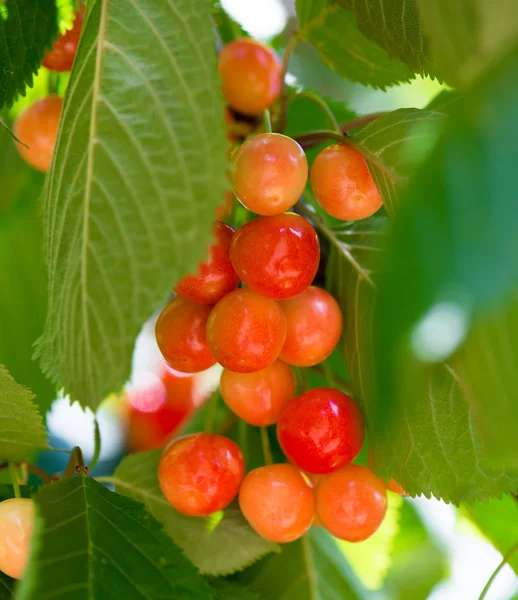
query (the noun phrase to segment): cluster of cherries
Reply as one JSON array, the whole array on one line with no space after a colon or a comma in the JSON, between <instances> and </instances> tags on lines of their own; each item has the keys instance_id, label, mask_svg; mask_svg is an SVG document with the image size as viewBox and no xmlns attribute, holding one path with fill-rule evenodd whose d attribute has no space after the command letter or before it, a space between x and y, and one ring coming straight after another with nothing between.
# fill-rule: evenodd
<instances>
[{"instance_id":1,"label":"cluster of cherries","mask_svg":"<svg viewBox=\"0 0 518 600\"><path fill-rule=\"evenodd\" d=\"M177 371L191 373L206 369L217 363L224 367L220 384L222 398L230 409L248 424L264 427L276 424L278 441L290 463L268 464L246 474L242 452L233 440L211 433L196 433L174 440L163 452L158 475L163 494L178 511L190 516L205 516L225 508L237 495L244 517L263 538L282 543L300 538L315 521L339 538L357 543L373 534L382 522L387 506L386 485L367 467L352 463L364 443L364 422L359 408L348 395L334 388L315 388L296 396L296 378L292 367L311 367L327 359L341 338L343 320L339 305L328 292L312 285L321 259L318 235L310 223L300 215L288 211L297 203L308 181L308 163L302 147L293 139L277 133L263 133L249 138L232 154L231 180L234 194L245 208L259 216L235 230L220 220L214 226L215 242L209 246L209 260L200 265L197 273L185 276L174 286L175 297L165 308L156 322L156 341L167 363ZM331 216L354 221L372 215L383 203L362 155L343 143L321 150L312 166L311 185L316 199ZM232 111L226 115L254 115L268 108L280 95L282 66L271 48L245 38L228 44L220 54L219 65L224 95Z\"/></svg>"}]
</instances>

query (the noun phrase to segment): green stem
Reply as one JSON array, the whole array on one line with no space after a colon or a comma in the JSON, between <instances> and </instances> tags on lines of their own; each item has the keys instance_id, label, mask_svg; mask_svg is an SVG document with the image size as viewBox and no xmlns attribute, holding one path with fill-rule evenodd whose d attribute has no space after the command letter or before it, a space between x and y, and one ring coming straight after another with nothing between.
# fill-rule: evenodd
<instances>
[{"instance_id":1,"label":"green stem","mask_svg":"<svg viewBox=\"0 0 518 600\"><path fill-rule=\"evenodd\" d=\"M272 132L271 116L270 112L267 108L263 113L263 128L265 132L270 133Z\"/></svg>"},{"instance_id":2,"label":"green stem","mask_svg":"<svg viewBox=\"0 0 518 600\"><path fill-rule=\"evenodd\" d=\"M206 418L204 430L207 433L212 433L214 425L216 411L219 398L219 392L217 389L212 395L209 401Z\"/></svg>"},{"instance_id":3,"label":"green stem","mask_svg":"<svg viewBox=\"0 0 518 600\"><path fill-rule=\"evenodd\" d=\"M509 561L516 551L518 551L518 542L511 549L503 558L501 562L491 576L487 582L479 597L479 600L483 600L485 599L490 588L499 573L502 569Z\"/></svg>"},{"instance_id":4,"label":"green stem","mask_svg":"<svg viewBox=\"0 0 518 600\"><path fill-rule=\"evenodd\" d=\"M9 470L10 476L14 491L15 498L21 498L21 494L19 484L19 479L17 469L15 463L9 463Z\"/></svg>"},{"instance_id":5,"label":"green stem","mask_svg":"<svg viewBox=\"0 0 518 600\"><path fill-rule=\"evenodd\" d=\"M316 373L325 377L328 381L330 385L338 387L342 390L349 395L354 396L354 392L351 383L347 381L343 378L335 374L331 374L329 367L325 365L315 365L308 368Z\"/></svg>"},{"instance_id":6,"label":"green stem","mask_svg":"<svg viewBox=\"0 0 518 600\"><path fill-rule=\"evenodd\" d=\"M295 47L300 40L298 33L295 33L288 42L284 51L282 62L282 66L281 83L282 87L280 103L281 111L278 123L275 131L281 133L285 130L287 123L287 94L286 77L288 70L290 58Z\"/></svg>"},{"instance_id":7,"label":"green stem","mask_svg":"<svg viewBox=\"0 0 518 600\"><path fill-rule=\"evenodd\" d=\"M340 126L338 122L333 113L326 102L322 98L316 94L310 91L306 90L293 95L288 99L288 103L298 98L306 98L314 102L322 111L325 115L329 122L331 128L337 132L340 132Z\"/></svg>"},{"instance_id":8,"label":"green stem","mask_svg":"<svg viewBox=\"0 0 518 600\"><path fill-rule=\"evenodd\" d=\"M36 476L40 479L45 483L49 483L57 478L51 476L42 469L36 466L29 463L24 462L22 463L7 463L0 465L0 472L6 469L10 469L10 465L13 464L17 466L23 466L30 473Z\"/></svg>"},{"instance_id":9,"label":"green stem","mask_svg":"<svg viewBox=\"0 0 518 600\"><path fill-rule=\"evenodd\" d=\"M268 466L273 464L273 458L271 450L267 427L260 427L261 440L263 451L265 462Z\"/></svg>"},{"instance_id":10,"label":"green stem","mask_svg":"<svg viewBox=\"0 0 518 600\"><path fill-rule=\"evenodd\" d=\"M94 469L97 463L101 453L101 447L102 449L100 430L97 418L94 418L94 435L95 445L94 454L90 462L89 466L90 470Z\"/></svg>"},{"instance_id":11,"label":"green stem","mask_svg":"<svg viewBox=\"0 0 518 600\"><path fill-rule=\"evenodd\" d=\"M379 112L366 115L356 118L344 123L340 126L340 130L344 133L352 131L370 123L374 121L381 116L388 113L384 112Z\"/></svg>"},{"instance_id":12,"label":"green stem","mask_svg":"<svg viewBox=\"0 0 518 600\"><path fill-rule=\"evenodd\" d=\"M301 393L303 393L307 391L309 386L308 387L307 374L304 368L296 368L296 370L300 384Z\"/></svg>"}]
</instances>

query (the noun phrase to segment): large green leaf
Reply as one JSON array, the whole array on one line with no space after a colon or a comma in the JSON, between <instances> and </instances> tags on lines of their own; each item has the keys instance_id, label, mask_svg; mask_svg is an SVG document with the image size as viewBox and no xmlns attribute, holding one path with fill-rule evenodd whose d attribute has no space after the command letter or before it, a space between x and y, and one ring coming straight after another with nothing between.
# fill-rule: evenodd
<instances>
[{"instance_id":1,"label":"large green leaf","mask_svg":"<svg viewBox=\"0 0 518 600\"><path fill-rule=\"evenodd\" d=\"M281 552L264 559L243 573L242 576L252 590L256 591L269 600L363 600L370 596L362 587L340 549L339 542L323 529L312 529L298 541L283 546Z\"/></svg>"},{"instance_id":2,"label":"large green leaf","mask_svg":"<svg viewBox=\"0 0 518 600\"><path fill-rule=\"evenodd\" d=\"M123 2L89 1L83 32L65 100L55 156L45 196L46 251L49 275L49 314L39 348L42 368L73 397L84 405L96 406L106 395L120 387L128 377L134 340L143 322L166 297L172 283L201 260L210 239L214 210L225 193L226 143L223 122L223 104L219 88L210 4L204 0L148 0Z\"/></svg>"},{"instance_id":3,"label":"large green leaf","mask_svg":"<svg viewBox=\"0 0 518 600\"><path fill-rule=\"evenodd\" d=\"M0 600L11 600L13 596L15 581L0 571Z\"/></svg>"},{"instance_id":4,"label":"large green leaf","mask_svg":"<svg viewBox=\"0 0 518 600\"><path fill-rule=\"evenodd\" d=\"M19 461L26 457L31 450L45 448L47 447L46 434L42 418L33 400L34 396L30 390L23 386L16 383L7 370L0 364L0 463L11 461Z\"/></svg>"},{"instance_id":5,"label":"large green leaf","mask_svg":"<svg viewBox=\"0 0 518 600\"><path fill-rule=\"evenodd\" d=\"M6 18L0 17L0 109L13 103L18 95L25 95L26 85L32 86L33 77L39 68L46 49L50 47L58 34L58 20L55 0L6 0L5 7L7 14Z\"/></svg>"},{"instance_id":6,"label":"large green leaf","mask_svg":"<svg viewBox=\"0 0 518 600\"><path fill-rule=\"evenodd\" d=\"M245 587L233 582L227 581L223 579L216 579L211 583L215 594L215 600L262 600L259 596Z\"/></svg>"},{"instance_id":7,"label":"large green leaf","mask_svg":"<svg viewBox=\"0 0 518 600\"><path fill-rule=\"evenodd\" d=\"M515 157L518 152L518 119L515 108L518 98L518 52L514 52L489 78L452 106L450 126L424 166L418 171L401 203L402 208L391 238L381 287L376 342L380 358L377 371L379 397L376 403L377 410L371 425L375 438L393 433L403 425L395 423L400 414L415 410L415 386L437 372L434 364L449 359L477 424L463 429L464 436L482 437L477 444L485 455L494 457L494 468L500 467L502 475L513 473L508 487L498 486L501 492L516 490L515 474L518 467L518 447L515 441L515 424L518 419L518 372L515 367L518 360L518 240L515 229L518 218L518 204L514 201L515 181ZM464 400L456 390L453 400L460 405ZM421 460L414 451L414 460L420 469Z\"/></svg>"},{"instance_id":8,"label":"large green leaf","mask_svg":"<svg viewBox=\"0 0 518 600\"><path fill-rule=\"evenodd\" d=\"M132 455L126 458L117 469L113 482L119 492L145 503L147 508L164 526L165 530L184 551L189 559L205 574L214 575L225 575L243 569L264 555L277 549L276 545L261 538L250 528L238 508L234 504L226 509L222 520L213 531L207 519L183 516L169 504L160 491L157 475L158 463L161 455L160 450Z\"/></svg>"},{"instance_id":9,"label":"large green leaf","mask_svg":"<svg viewBox=\"0 0 518 600\"><path fill-rule=\"evenodd\" d=\"M36 401L44 414L56 395L55 388L41 372L38 362L33 360L34 344L42 332L46 313L47 299L47 288L42 251L43 241L39 202L44 176L31 168L21 159L10 136L0 132L0 179L2 183L2 192L0 196L0 289L9 291L0 295L0 364L4 364L15 379L30 388L36 396Z\"/></svg>"},{"instance_id":10,"label":"large green leaf","mask_svg":"<svg viewBox=\"0 0 518 600\"><path fill-rule=\"evenodd\" d=\"M319 52L323 62L344 77L357 82L384 89L388 86L411 79L413 74L404 63L390 58L382 48L368 39L358 30L353 14L330 0L296 0L296 6L299 23L299 36L314 45Z\"/></svg>"},{"instance_id":11,"label":"large green leaf","mask_svg":"<svg viewBox=\"0 0 518 600\"><path fill-rule=\"evenodd\" d=\"M184 600L211 600L210 590L195 568L162 530L160 524L139 504L130 499L111 492L91 478L82 473L44 487L35 497L36 517L30 563L16 594L17 600L29 600L48 597L77 600L119 598L130 600L157 598Z\"/></svg>"},{"instance_id":12,"label":"large green leaf","mask_svg":"<svg viewBox=\"0 0 518 600\"><path fill-rule=\"evenodd\" d=\"M399 197L410 177L428 156L441 131L444 120L444 115L432 111L409 108L401 109L385 114L366 126L355 136L355 140L374 157L390 168L390 174L370 162L369 167L384 201L385 208L391 217L397 213L399 202Z\"/></svg>"},{"instance_id":13,"label":"large green leaf","mask_svg":"<svg viewBox=\"0 0 518 600\"><path fill-rule=\"evenodd\" d=\"M336 231L328 266L328 281L330 290L339 298L344 314L345 353L356 396L362 404L371 441L375 468L384 478L393 477L412 495L422 494L435 496L457 504L462 500L484 499L518 487L518 471L499 468L483 446L473 422L473 416L460 391L457 374L450 366L442 364L432 365L423 368L407 355L401 358L397 379L393 383L392 396L382 384L376 385L375 374L376 355L373 340L376 331L374 315L378 303L377 290L379 265L384 253L387 226L386 217L378 216ZM392 402L394 413L391 420L380 427L377 420L388 402ZM399 291L397 297L401 311L407 310L407 296ZM392 357L383 352L378 360L383 364L390 363Z\"/></svg>"},{"instance_id":14,"label":"large green leaf","mask_svg":"<svg viewBox=\"0 0 518 600\"><path fill-rule=\"evenodd\" d=\"M517 498L507 495L500 499L492 499L487 503L477 502L465 509L469 517L502 554L505 555L518 543L518 503ZM518 575L518 557L515 553L510 559L509 563L513 568Z\"/></svg>"}]
</instances>

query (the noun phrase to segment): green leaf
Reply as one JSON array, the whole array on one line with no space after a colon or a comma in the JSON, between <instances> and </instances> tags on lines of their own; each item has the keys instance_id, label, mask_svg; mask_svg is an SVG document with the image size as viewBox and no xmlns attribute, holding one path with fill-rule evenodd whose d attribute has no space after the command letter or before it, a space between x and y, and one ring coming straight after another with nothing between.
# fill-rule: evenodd
<instances>
[{"instance_id":1,"label":"green leaf","mask_svg":"<svg viewBox=\"0 0 518 600\"><path fill-rule=\"evenodd\" d=\"M21 385L17 384L6 369L0 364L0 463L11 461L19 461L26 457L31 450L36 449L47 448L46 434L42 418L32 400L34 396L30 390Z\"/></svg>"},{"instance_id":2,"label":"green leaf","mask_svg":"<svg viewBox=\"0 0 518 600\"><path fill-rule=\"evenodd\" d=\"M222 520L213 531L209 531L206 519L181 515L169 504L160 491L157 475L158 464L161 454L160 450L132 455L125 458L117 470L113 481L118 491L144 503L151 514L164 524L165 530L184 551L187 556L205 575L226 575L245 568L266 554L276 550L277 546L260 538L248 525L237 506L232 505L226 509Z\"/></svg>"},{"instance_id":3,"label":"green leaf","mask_svg":"<svg viewBox=\"0 0 518 600\"><path fill-rule=\"evenodd\" d=\"M0 600L11 600L14 592L15 580L9 577L0 571Z\"/></svg>"},{"instance_id":4,"label":"green leaf","mask_svg":"<svg viewBox=\"0 0 518 600\"><path fill-rule=\"evenodd\" d=\"M223 121L223 103L219 88L210 4L204 0L141 0L122 3L97 0L89 2L83 32L66 96L54 160L46 191L44 207L49 284L49 313L39 346L42 368L82 405L97 406L106 395L120 388L128 377L134 340L145 319L165 300L172 282L194 268L203 257L210 237L215 207L221 202L226 186L226 142Z\"/></svg>"},{"instance_id":5,"label":"green leaf","mask_svg":"<svg viewBox=\"0 0 518 600\"><path fill-rule=\"evenodd\" d=\"M412 495L435 496L456 504L463 500L470 502L478 498L484 499L518 487L518 472L496 466L475 429L472 414L460 391L457 374L448 364L429 365L424 369L406 354L396 363L399 368L390 395L387 388L375 381L376 349L372 341L380 325L375 326L374 316L378 303L378 272L386 244L387 217L378 216L335 231L328 267L328 288L338 297L344 313L345 353L357 399L362 403L372 447L375 470L386 479L393 477ZM407 295L397 288L397 310L408 311ZM380 414L384 414L388 402L394 403L392 419L380 426ZM391 350L380 354L380 364L391 364ZM416 229L416 235L423 236L422 229ZM392 313L387 314L386 319L392 319Z\"/></svg>"},{"instance_id":6,"label":"green leaf","mask_svg":"<svg viewBox=\"0 0 518 600\"><path fill-rule=\"evenodd\" d=\"M281 552L264 559L243 573L242 577L252 589L270 600L358 600L367 598L368 594L362 587L340 549L339 542L323 529L312 529L298 541L283 545Z\"/></svg>"},{"instance_id":7,"label":"green leaf","mask_svg":"<svg viewBox=\"0 0 518 600\"><path fill-rule=\"evenodd\" d=\"M518 419L518 372L514 367L518 360L518 240L515 229L518 218L518 204L513 201L515 186L515 157L518 152L518 119L514 108L518 100L518 52L515 52L488 78L452 106L450 125L425 165L418 171L401 203L402 209L394 228L384 269L376 331L376 347L381 359L376 374L380 393L371 425L375 439L401 428L395 421L403 414L416 411L414 385L426 384L437 376L439 389L430 394L430 410L439 391L439 402L448 402L449 388L454 389L452 402L461 407L466 400L472 408L468 425L456 431L465 440L472 437L474 446L501 472L500 484L486 490L492 494L517 490L518 448L515 442L515 424ZM459 381L463 397L449 375L434 363L447 359ZM414 431L418 447L407 465L422 469L418 446L425 437ZM441 441L448 447L457 436L451 430ZM482 490L476 484L468 496L475 499ZM444 451L446 463L452 459Z\"/></svg>"},{"instance_id":8,"label":"green leaf","mask_svg":"<svg viewBox=\"0 0 518 600\"><path fill-rule=\"evenodd\" d=\"M210 600L211 596L208 586L182 553L164 533L160 525L139 503L110 491L83 473L46 486L35 496L36 518L29 566L17 592L17 600L51 597L76 600L115 597L128 599L163 598L183 600Z\"/></svg>"},{"instance_id":9,"label":"green leaf","mask_svg":"<svg viewBox=\"0 0 518 600\"><path fill-rule=\"evenodd\" d=\"M506 494L502 499L492 499L487 503L477 502L470 506L463 508L469 517L477 526L480 530L504 556L518 543L518 502L516 498ZM509 563L518 575L518 557L515 553L510 559Z\"/></svg>"},{"instance_id":10,"label":"green leaf","mask_svg":"<svg viewBox=\"0 0 518 600\"><path fill-rule=\"evenodd\" d=\"M216 579L210 583L215 593L215 600L262 600L256 593L252 592L245 587L238 584L221 579Z\"/></svg>"},{"instance_id":11,"label":"green leaf","mask_svg":"<svg viewBox=\"0 0 518 600\"><path fill-rule=\"evenodd\" d=\"M445 119L441 113L411 108L401 109L385 114L363 128L354 138L356 142L373 156L387 166L394 175L392 177L374 164L368 164L383 199L385 207L391 217L397 213L400 194L407 184L410 177L428 156L439 136Z\"/></svg>"},{"instance_id":12,"label":"green leaf","mask_svg":"<svg viewBox=\"0 0 518 600\"><path fill-rule=\"evenodd\" d=\"M55 388L42 373L37 362L33 360L34 344L43 331L47 302L47 285L42 254L43 236L38 199L43 185L43 176L28 166L20 157L11 138L0 132L0 154L2 158L0 166L0 179L2 183L2 193L0 197L0 289L9 291L0 297L0 364L4 364L14 378L31 389L36 396L36 402L39 406L44 414L56 396Z\"/></svg>"},{"instance_id":13,"label":"green leaf","mask_svg":"<svg viewBox=\"0 0 518 600\"><path fill-rule=\"evenodd\" d=\"M26 86L32 87L33 75L37 72L44 57L46 49L50 48L58 33L58 23L56 5L54 0L6 0L5 7L7 14L7 18L0 18L0 109L11 106L18 95L25 95Z\"/></svg>"},{"instance_id":14,"label":"green leaf","mask_svg":"<svg viewBox=\"0 0 518 600\"><path fill-rule=\"evenodd\" d=\"M400 527L399 532L394 541L391 558L391 567L387 575L383 589L388 597L394 600L426 600L434 587L442 580L448 576L448 558L445 550L431 535L421 521L416 510L410 502L404 501L400 511L399 523Z\"/></svg>"},{"instance_id":15,"label":"green leaf","mask_svg":"<svg viewBox=\"0 0 518 600\"><path fill-rule=\"evenodd\" d=\"M311 43L317 48L324 63L344 77L356 82L384 89L388 86L411 79L413 75L406 65L399 61L389 58L383 49L368 39L358 30L353 14L329 0L296 0L296 6L299 23L299 34L301 38Z\"/></svg>"}]
</instances>

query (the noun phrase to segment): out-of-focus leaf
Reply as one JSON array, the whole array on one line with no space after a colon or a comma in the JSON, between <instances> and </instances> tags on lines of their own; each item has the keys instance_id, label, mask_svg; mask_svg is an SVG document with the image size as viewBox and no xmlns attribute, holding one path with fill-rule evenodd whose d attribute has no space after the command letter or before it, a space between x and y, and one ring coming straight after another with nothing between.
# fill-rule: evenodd
<instances>
[{"instance_id":1,"label":"out-of-focus leaf","mask_svg":"<svg viewBox=\"0 0 518 600\"><path fill-rule=\"evenodd\" d=\"M381 47L367 38L359 31L353 14L330 0L297 0L296 7L299 20L299 31L301 37L315 46L324 62L343 77L364 84L383 89L396 83L410 80L413 74L405 64L389 57Z\"/></svg>"},{"instance_id":2,"label":"out-of-focus leaf","mask_svg":"<svg viewBox=\"0 0 518 600\"><path fill-rule=\"evenodd\" d=\"M262 600L258 595L245 587L236 583L224 580L225 579L215 579L210 583L214 591L214 600Z\"/></svg>"}]
</instances>

